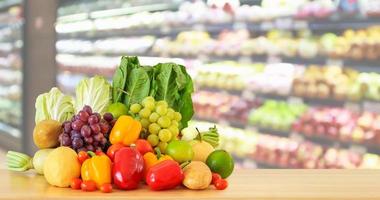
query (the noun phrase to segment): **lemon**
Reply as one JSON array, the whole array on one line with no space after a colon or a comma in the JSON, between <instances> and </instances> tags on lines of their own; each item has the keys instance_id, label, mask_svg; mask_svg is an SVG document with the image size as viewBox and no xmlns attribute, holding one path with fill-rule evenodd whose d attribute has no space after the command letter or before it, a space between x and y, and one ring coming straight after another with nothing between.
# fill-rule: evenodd
<instances>
[{"instance_id":1,"label":"lemon","mask_svg":"<svg viewBox=\"0 0 380 200\"><path fill-rule=\"evenodd\" d=\"M70 183L73 178L78 178L80 175L81 166L77 158L76 152L72 149L68 147L58 147L51 152L47 157L45 161L43 171L45 178L49 184L60 187L69 187Z\"/></svg>"}]
</instances>

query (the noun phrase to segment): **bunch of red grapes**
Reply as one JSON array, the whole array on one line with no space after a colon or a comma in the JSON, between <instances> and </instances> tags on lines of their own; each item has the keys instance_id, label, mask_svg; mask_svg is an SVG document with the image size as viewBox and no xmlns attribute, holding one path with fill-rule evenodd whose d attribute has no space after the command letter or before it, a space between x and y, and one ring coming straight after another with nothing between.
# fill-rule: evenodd
<instances>
[{"instance_id":1,"label":"bunch of red grapes","mask_svg":"<svg viewBox=\"0 0 380 200\"><path fill-rule=\"evenodd\" d=\"M92 111L91 107L86 105L82 110L72 117L71 121L67 121L62 124L63 128L63 132L59 135L59 141L61 146L67 146L73 149L78 152L83 151L93 151L100 150L105 151L108 144L108 140L109 134L116 120L111 113L106 113L102 116L98 113Z\"/></svg>"}]
</instances>

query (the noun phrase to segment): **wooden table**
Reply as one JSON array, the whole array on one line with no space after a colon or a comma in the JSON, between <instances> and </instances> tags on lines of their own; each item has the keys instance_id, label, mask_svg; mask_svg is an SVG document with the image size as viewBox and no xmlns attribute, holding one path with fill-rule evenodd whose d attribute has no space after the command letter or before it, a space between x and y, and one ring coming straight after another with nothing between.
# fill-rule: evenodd
<instances>
[{"instance_id":1,"label":"wooden table","mask_svg":"<svg viewBox=\"0 0 380 200\"><path fill-rule=\"evenodd\" d=\"M68 188L59 188L48 185L42 176L36 175L32 172L23 173L9 172L5 170L0 170L0 199L124 199L122 200L137 199L142 200L161 199L172 200L177 199L181 200L206 199L214 200L221 199L225 200L238 199L244 199L257 200L264 199L268 200L273 199L279 200L284 199L290 200L311 199L315 200L320 199L342 199L346 200L361 199L380 199L380 171L376 170L246 170L236 171L229 179L229 187L223 191L218 191L211 187L207 190L201 191L193 191L181 188L175 190L156 192L150 191L144 186L140 189L132 191L115 191L110 194L105 194L98 192L85 192L72 190Z\"/></svg>"}]
</instances>

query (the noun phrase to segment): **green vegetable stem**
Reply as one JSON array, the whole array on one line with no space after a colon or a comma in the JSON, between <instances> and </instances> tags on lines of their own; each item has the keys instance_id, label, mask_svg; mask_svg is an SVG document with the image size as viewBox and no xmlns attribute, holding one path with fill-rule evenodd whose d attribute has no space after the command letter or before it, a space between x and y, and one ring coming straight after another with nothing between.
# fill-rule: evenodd
<instances>
[{"instance_id":1,"label":"green vegetable stem","mask_svg":"<svg viewBox=\"0 0 380 200\"><path fill-rule=\"evenodd\" d=\"M7 161L7 168L8 170L17 171L26 171L34 168L33 165L32 158L29 156L20 152L8 151L6 155Z\"/></svg>"}]
</instances>

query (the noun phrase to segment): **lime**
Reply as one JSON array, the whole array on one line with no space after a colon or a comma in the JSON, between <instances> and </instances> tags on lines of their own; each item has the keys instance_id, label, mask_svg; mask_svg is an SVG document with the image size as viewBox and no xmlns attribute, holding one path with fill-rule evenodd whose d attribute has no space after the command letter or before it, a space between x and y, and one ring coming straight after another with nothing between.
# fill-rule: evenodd
<instances>
[{"instance_id":1,"label":"lime","mask_svg":"<svg viewBox=\"0 0 380 200\"><path fill-rule=\"evenodd\" d=\"M206 164L208 165L212 172L218 173L223 179L229 177L232 172L234 168L234 161L232 157L229 153L224 150L215 150L207 157Z\"/></svg>"},{"instance_id":2,"label":"lime","mask_svg":"<svg viewBox=\"0 0 380 200\"><path fill-rule=\"evenodd\" d=\"M177 140L173 140L167 145L166 150L166 154L170 156L176 161L180 163L187 161L192 160L194 154L193 150L191 146L187 141Z\"/></svg>"},{"instance_id":3,"label":"lime","mask_svg":"<svg viewBox=\"0 0 380 200\"><path fill-rule=\"evenodd\" d=\"M113 116L116 119L123 115L127 115L128 111L127 107L123 104L119 102L118 102L111 104L108 108L108 112L110 112Z\"/></svg>"}]
</instances>

